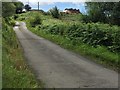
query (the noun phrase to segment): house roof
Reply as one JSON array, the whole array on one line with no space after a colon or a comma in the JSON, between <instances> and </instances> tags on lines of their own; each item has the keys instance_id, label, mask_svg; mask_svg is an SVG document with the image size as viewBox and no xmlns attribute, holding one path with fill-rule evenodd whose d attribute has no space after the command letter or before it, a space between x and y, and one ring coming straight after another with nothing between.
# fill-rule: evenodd
<instances>
[{"instance_id":1,"label":"house roof","mask_svg":"<svg viewBox=\"0 0 120 90\"><path fill-rule=\"evenodd\" d=\"M72 13L80 13L80 10L79 9L67 8L64 10L65 12L68 11Z\"/></svg>"}]
</instances>

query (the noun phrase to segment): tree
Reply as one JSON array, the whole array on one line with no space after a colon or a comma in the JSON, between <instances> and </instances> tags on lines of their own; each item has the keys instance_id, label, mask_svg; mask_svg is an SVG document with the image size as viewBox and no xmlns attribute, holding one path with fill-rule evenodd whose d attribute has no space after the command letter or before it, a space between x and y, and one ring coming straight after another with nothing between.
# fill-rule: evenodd
<instances>
[{"instance_id":1,"label":"tree","mask_svg":"<svg viewBox=\"0 0 120 90\"><path fill-rule=\"evenodd\" d=\"M21 2L14 2L14 4L16 7L17 8L23 8L24 6L25 5Z\"/></svg>"},{"instance_id":2,"label":"tree","mask_svg":"<svg viewBox=\"0 0 120 90\"><path fill-rule=\"evenodd\" d=\"M93 22L99 22L97 21L101 22L105 22L106 20L105 13L104 15L104 10L102 6L103 3L99 2L86 2L86 6L87 4L86 8L88 12L89 19Z\"/></svg>"},{"instance_id":3,"label":"tree","mask_svg":"<svg viewBox=\"0 0 120 90\"><path fill-rule=\"evenodd\" d=\"M116 24L120 26L120 2L114 4L116 5L114 6L113 9L111 16L111 20L112 22L110 23L115 24Z\"/></svg>"},{"instance_id":4,"label":"tree","mask_svg":"<svg viewBox=\"0 0 120 90\"><path fill-rule=\"evenodd\" d=\"M120 25L118 23L120 20L120 2L86 2L86 7L88 16L90 20L90 21L95 22L102 22L107 23Z\"/></svg>"},{"instance_id":5,"label":"tree","mask_svg":"<svg viewBox=\"0 0 120 90\"><path fill-rule=\"evenodd\" d=\"M27 4L24 6L27 11L30 11L31 9L30 5Z\"/></svg>"},{"instance_id":6,"label":"tree","mask_svg":"<svg viewBox=\"0 0 120 90\"><path fill-rule=\"evenodd\" d=\"M59 10L55 5L55 7L49 10L49 11L52 16L52 17L57 18L61 17L60 16Z\"/></svg>"},{"instance_id":7,"label":"tree","mask_svg":"<svg viewBox=\"0 0 120 90\"><path fill-rule=\"evenodd\" d=\"M4 17L8 17L14 14L15 14L16 6L15 7L14 3L10 2L2 2L2 16Z\"/></svg>"},{"instance_id":8,"label":"tree","mask_svg":"<svg viewBox=\"0 0 120 90\"><path fill-rule=\"evenodd\" d=\"M24 5L22 2L14 2L14 4L16 7L16 14L22 13L22 12Z\"/></svg>"},{"instance_id":9,"label":"tree","mask_svg":"<svg viewBox=\"0 0 120 90\"><path fill-rule=\"evenodd\" d=\"M4 17L8 17L16 13L17 8L18 9L22 10L22 9L24 5L22 2L2 2L2 16Z\"/></svg>"}]
</instances>

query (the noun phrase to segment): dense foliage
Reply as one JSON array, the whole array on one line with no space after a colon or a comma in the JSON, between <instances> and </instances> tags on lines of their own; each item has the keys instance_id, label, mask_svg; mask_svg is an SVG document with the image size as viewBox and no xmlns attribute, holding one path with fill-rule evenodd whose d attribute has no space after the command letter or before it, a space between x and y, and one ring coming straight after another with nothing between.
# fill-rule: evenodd
<instances>
[{"instance_id":1,"label":"dense foliage","mask_svg":"<svg viewBox=\"0 0 120 90\"><path fill-rule=\"evenodd\" d=\"M120 52L120 28L116 26L111 26L107 24L91 23L85 24L82 23L78 24L72 24L68 25L60 24L56 24L49 26L42 27L42 29L46 29L47 32L53 34L58 34L66 37L69 38L69 39L74 41L74 45L75 44L82 42L90 45L94 47L100 46L104 46L108 48L111 52Z\"/></svg>"},{"instance_id":2,"label":"dense foliage","mask_svg":"<svg viewBox=\"0 0 120 90\"><path fill-rule=\"evenodd\" d=\"M30 5L26 4L25 7L26 10L28 11L32 10L31 9Z\"/></svg>"},{"instance_id":3,"label":"dense foliage","mask_svg":"<svg viewBox=\"0 0 120 90\"><path fill-rule=\"evenodd\" d=\"M36 13L34 16L35 17L31 17L28 19L28 23L33 27L36 27L34 26L38 25L42 24L42 21L40 16L38 16L40 15Z\"/></svg>"},{"instance_id":4,"label":"dense foliage","mask_svg":"<svg viewBox=\"0 0 120 90\"><path fill-rule=\"evenodd\" d=\"M16 7L17 8L23 8L24 6L25 5L21 2L14 2L14 4Z\"/></svg>"},{"instance_id":5,"label":"dense foliage","mask_svg":"<svg viewBox=\"0 0 120 90\"><path fill-rule=\"evenodd\" d=\"M119 21L120 23L120 2L86 2L87 16L88 17L83 17L84 20L88 22L92 21L93 22L102 22L112 24L120 25Z\"/></svg>"},{"instance_id":6,"label":"dense foliage","mask_svg":"<svg viewBox=\"0 0 120 90\"><path fill-rule=\"evenodd\" d=\"M13 15L17 12L15 11L19 9L20 10L22 10L22 9L24 5L22 2L2 2L2 16L4 17L8 17Z\"/></svg>"},{"instance_id":7,"label":"dense foliage","mask_svg":"<svg viewBox=\"0 0 120 90\"><path fill-rule=\"evenodd\" d=\"M30 23L31 21L30 22L30 16L28 20L27 18L27 21L30 27L31 26L37 27L37 29L40 29L46 31L48 33L50 33L56 35L60 35L66 37L74 42L74 44L81 43L81 42L89 45L93 47L103 46L107 48L110 52L119 53L120 51L120 27L118 26L106 24L98 23L89 23L85 24L87 23L78 22L76 21L72 22L74 20L69 20L70 22L66 22L66 18L64 22L64 19L58 20L60 19L51 19L50 17L44 16L43 16L39 13L30 13L28 14L34 16L32 17L31 18L35 17L37 21L39 17L40 18L42 19L38 20L42 23L38 23L33 20L31 20L35 23L34 25ZM37 17L35 16L38 15Z\"/></svg>"},{"instance_id":8,"label":"dense foliage","mask_svg":"<svg viewBox=\"0 0 120 90\"><path fill-rule=\"evenodd\" d=\"M51 17L58 18L60 17L60 14L58 9L55 5L55 7L49 10L51 15L53 16Z\"/></svg>"},{"instance_id":9,"label":"dense foliage","mask_svg":"<svg viewBox=\"0 0 120 90\"><path fill-rule=\"evenodd\" d=\"M8 2L2 2L2 15L3 17L7 17L12 15L15 14L16 7L15 7L14 3Z\"/></svg>"}]
</instances>

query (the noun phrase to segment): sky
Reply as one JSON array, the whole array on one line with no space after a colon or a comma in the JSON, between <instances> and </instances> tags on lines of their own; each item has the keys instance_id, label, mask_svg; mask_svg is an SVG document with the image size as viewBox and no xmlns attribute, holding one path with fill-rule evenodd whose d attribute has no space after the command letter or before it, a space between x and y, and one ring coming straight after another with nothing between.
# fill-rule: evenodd
<instances>
[{"instance_id":1,"label":"sky","mask_svg":"<svg viewBox=\"0 0 120 90\"><path fill-rule=\"evenodd\" d=\"M45 11L47 11L55 6L57 6L57 8L61 11L62 11L66 8L68 8L79 9L81 13L84 13L82 14L86 13L85 6L85 1L84 0L82 1L79 0L79 2L74 0L74 2L69 0L64 0L66 1L62 0L57 2L57 0L55 1L52 0L50 1L47 0L47 2L39 0L22 0L18 0L21 1L25 4L28 4L28 1L29 1L29 5L33 8L31 9L37 9L38 7L38 1L39 1L40 5L39 8Z\"/></svg>"}]
</instances>

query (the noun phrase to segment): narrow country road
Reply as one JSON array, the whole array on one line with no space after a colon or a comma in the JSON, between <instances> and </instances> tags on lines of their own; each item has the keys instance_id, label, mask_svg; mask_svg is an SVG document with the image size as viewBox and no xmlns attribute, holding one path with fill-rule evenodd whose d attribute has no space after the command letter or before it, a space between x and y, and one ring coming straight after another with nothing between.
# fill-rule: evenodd
<instances>
[{"instance_id":1,"label":"narrow country road","mask_svg":"<svg viewBox=\"0 0 120 90\"><path fill-rule=\"evenodd\" d=\"M20 22L20 26L15 26L14 29L19 40L23 48L25 57L26 57L28 65L32 68L36 75L38 79L45 83L45 87L48 88L117 88L118 86L118 73L114 71L107 69L100 65L96 64L93 62L84 58L81 56L64 49L57 45L41 37L39 37L28 30L27 31L26 25L24 22Z\"/></svg>"}]
</instances>

